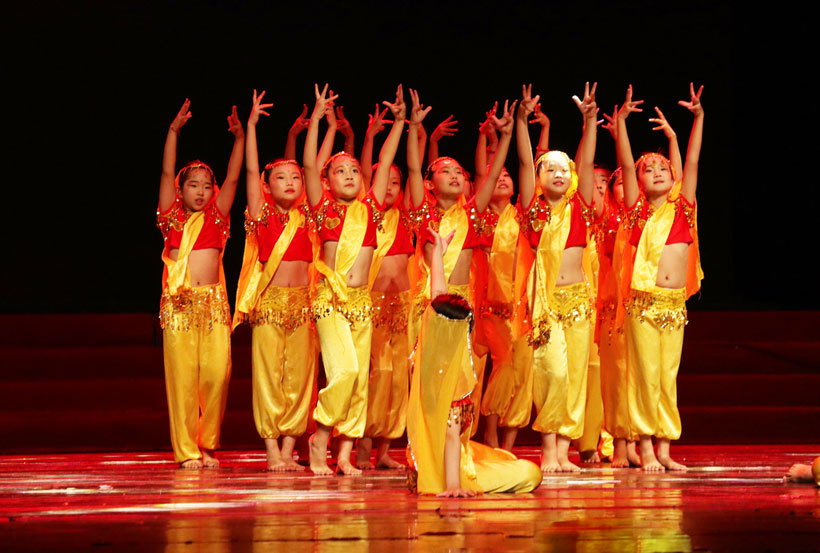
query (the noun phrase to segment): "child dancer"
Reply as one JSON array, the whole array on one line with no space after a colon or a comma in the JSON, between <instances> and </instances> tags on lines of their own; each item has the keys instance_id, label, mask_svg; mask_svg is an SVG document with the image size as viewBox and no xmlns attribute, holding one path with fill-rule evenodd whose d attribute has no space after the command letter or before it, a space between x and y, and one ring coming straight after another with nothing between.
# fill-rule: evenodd
<instances>
[{"instance_id":1,"label":"child dancer","mask_svg":"<svg viewBox=\"0 0 820 553\"><path fill-rule=\"evenodd\" d=\"M565 153L554 151L539 156L534 168L526 119L540 98L531 96L531 87L523 86L523 97L517 120L517 134L520 170L520 202L527 227L530 244L536 249L532 303L532 334L530 342L534 349L533 397L538 414L532 428L542 433L542 470L548 472L581 470L567 459L570 440L579 438L583 431L586 396L588 355L591 336L590 318L592 314L582 263L588 223L592 219L591 206L594 183L594 159L597 121L594 83L591 90L587 82L583 100L573 97L584 119L583 135L578 150L578 169ZM543 200L535 196L535 178L546 196Z\"/></svg>"},{"instance_id":2,"label":"child dancer","mask_svg":"<svg viewBox=\"0 0 820 553\"><path fill-rule=\"evenodd\" d=\"M400 85L394 103L385 102L394 117L393 126L382 150L379 167L373 177L373 185L366 201L361 201L362 179L358 161L349 154L341 153L332 156L320 170L316 162L318 123L338 96L327 94L327 84L321 92L315 87L316 102L311 118L305 143L304 164L307 194L322 248L314 263L323 277L318 284L312 312L319 338L328 385L320 392L314 415L318 429L310 440L310 468L317 475L333 474L327 464L327 445L332 431L341 438L336 469L349 476L362 473L351 462L350 457L354 439L362 437L365 425L368 378L373 309L367 285L373 252L377 245L376 228L381 222L381 209L385 196L390 167L402 133L405 116L405 106Z\"/></svg>"},{"instance_id":3,"label":"child dancer","mask_svg":"<svg viewBox=\"0 0 820 553\"><path fill-rule=\"evenodd\" d=\"M268 163L260 180L256 128L260 115L267 116L272 103L263 104L264 90L258 95L254 89L252 110L248 123L245 147L248 206L246 212L246 238L244 258L239 282L234 327L247 319L253 328L252 337L253 412L257 430L265 442L268 471L302 471L302 467L292 458L296 441L306 430L318 357L316 337L309 319L310 307L310 265L313 258L313 250L308 231L307 214L301 168L293 159L284 159ZM281 436L281 451L278 441Z\"/></svg>"},{"instance_id":4,"label":"child dancer","mask_svg":"<svg viewBox=\"0 0 820 553\"><path fill-rule=\"evenodd\" d=\"M170 126L165 143L159 193L158 224L164 238L163 260L165 265L160 313L171 437L175 460L182 468L219 467L214 451L219 445L220 427L225 407L231 368L230 347L230 313L225 286L222 257L229 232L229 212L233 201L242 164L244 133L234 106L228 122L234 141L226 178L220 191L216 185L213 171L204 163L194 162L184 167L174 180L178 134L190 118L190 102L187 98Z\"/></svg>"},{"instance_id":5,"label":"child dancer","mask_svg":"<svg viewBox=\"0 0 820 553\"><path fill-rule=\"evenodd\" d=\"M525 493L537 488L543 476L535 463L518 459L511 453L469 441L470 422L473 415L473 406L470 395L477 381L472 366L470 338L473 315L471 306L463 297L446 293L449 287L444 274L444 258L457 230L453 230L443 239L433 230L427 230L433 239L429 258L432 301L423 315L408 408L408 462L411 468L410 489L420 494L436 494L442 497L471 497L478 493L506 492Z\"/></svg>"},{"instance_id":6,"label":"child dancer","mask_svg":"<svg viewBox=\"0 0 820 553\"><path fill-rule=\"evenodd\" d=\"M676 377L679 366L686 315L685 300L699 289L701 277L697 247L695 197L704 114L700 99L703 86L696 92L690 82L690 100L678 102L693 113L694 120L681 182L676 182L676 176L669 160L657 154L646 154L634 164L625 121L630 113L642 111L639 106L643 101L632 101L632 86L628 89L625 102L618 113L617 150L618 162L622 169L630 246L624 260L623 286L626 309L625 331L627 348L628 398L631 431L639 436L641 463L645 471L686 470L685 466L673 460L670 454L670 441L680 437L681 427L676 401ZM653 449L652 437L657 441L657 455Z\"/></svg>"}]
</instances>

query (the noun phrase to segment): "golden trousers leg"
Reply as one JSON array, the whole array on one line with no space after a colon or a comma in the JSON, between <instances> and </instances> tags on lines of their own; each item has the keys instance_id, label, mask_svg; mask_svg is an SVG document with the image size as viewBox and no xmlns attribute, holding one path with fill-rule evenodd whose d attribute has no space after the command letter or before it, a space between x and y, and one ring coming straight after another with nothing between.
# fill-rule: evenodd
<instances>
[{"instance_id":1,"label":"golden trousers leg","mask_svg":"<svg viewBox=\"0 0 820 553\"><path fill-rule=\"evenodd\" d=\"M300 436L305 432L310 412L310 403L318 359L317 340L309 322L305 322L292 332L272 323L253 327L252 359L253 363L253 410L258 434L263 438L277 438L281 435Z\"/></svg>"},{"instance_id":2,"label":"golden trousers leg","mask_svg":"<svg viewBox=\"0 0 820 553\"><path fill-rule=\"evenodd\" d=\"M319 392L317 405L314 411L314 419L320 424L334 428L334 435L342 435L352 438L363 437L366 422L368 381L372 332L372 306L367 288L348 289L348 306L337 306L327 314L316 319L315 324L318 334L327 383L326 387ZM322 310L321 304L326 302L321 284L314 305L314 313Z\"/></svg>"},{"instance_id":3,"label":"golden trousers leg","mask_svg":"<svg viewBox=\"0 0 820 553\"><path fill-rule=\"evenodd\" d=\"M604 414L601 386L600 359L597 346L591 339L588 368L587 394L584 421L584 431L577 444L577 448L581 451L592 451L597 449L603 426Z\"/></svg>"},{"instance_id":4,"label":"golden trousers leg","mask_svg":"<svg viewBox=\"0 0 820 553\"><path fill-rule=\"evenodd\" d=\"M533 398L537 413L532 429L542 433L556 433L572 439L579 439L583 433L587 388L587 371L591 338L590 321L591 310L584 282L556 288L554 300L557 306L557 322L552 325L549 342L538 347L534 352L533 365Z\"/></svg>"},{"instance_id":5,"label":"golden trousers leg","mask_svg":"<svg viewBox=\"0 0 820 553\"><path fill-rule=\"evenodd\" d=\"M481 415L499 415L499 426L517 428L525 427L529 422L532 405L532 359L533 353L526 336L512 342L511 326L509 322L489 313L486 317L491 318L493 331L502 335L502 343L510 344L510 351L505 353L506 362L497 362L498 356L493 355L493 369L481 405Z\"/></svg>"},{"instance_id":6,"label":"golden trousers leg","mask_svg":"<svg viewBox=\"0 0 820 553\"><path fill-rule=\"evenodd\" d=\"M511 454L502 450L494 449L471 441L469 445L475 472L477 486L485 493L527 493L532 491L540 485L543 476L539 467L530 461L516 458Z\"/></svg>"},{"instance_id":7,"label":"golden trousers leg","mask_svg":"<svg viewBox=\"0 0 820 553\"><path fill-rule=\"evenodd\" d=\"M163 349L172 446L176 462L202 458L200 448L215 449L219 447L220 427L225 408L231 371L230 314L224 290L219 285L190 289L174 298L163 298L161 317L163 329Z\"/></svg>"},{"instance_id":8,"label":"golden trousers leg","mask_svg":"<svg viewBox=\"0 0 820 553\"><path fill-rule=\"evenodd\" d=\"M668 290L657 288L650 299L643 298L640 306L633 305L629 310L625 323L627 354L629 418L633 435L645 435L678 440L681 433L681 421L677 406L676 378L680 363L683 340L683 328L686 319L684 290Z\"/></svg>"},{"instance_id":9,"label":"golden trousers leg","mask_svg":"<svg viewBox=\"0 0 820 553\"><path fill-rule=\"evenodd\" d=\"M635 439L630 434L627 383L626 346L624 333L613 330L614 317L604 317L602 321L601 337L599 347L602 392L605 418L604 425L607 432L617 439Z\"/></svg>"}]
</instances>

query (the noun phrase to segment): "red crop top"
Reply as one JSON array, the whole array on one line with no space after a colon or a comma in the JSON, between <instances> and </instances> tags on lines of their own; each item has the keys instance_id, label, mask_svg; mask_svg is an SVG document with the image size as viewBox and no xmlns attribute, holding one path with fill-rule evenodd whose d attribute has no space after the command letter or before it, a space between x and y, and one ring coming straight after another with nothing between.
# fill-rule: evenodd
<instances>
[{"instance_id":1,"label":"red crop top","mask_svg":"<svg viewBox=\"0 0 820 553\"><path fill-rule=\"evenodd\" d=\"M285 213L278 212L271 204L266 201L263 206L257 219L252 219L246 210L245 232L251 233L255 231L259 247L259 262L268 262L273 248L279 239L293 211ZM282 259L284 261L305 261L309 262L313 260L312 244L310 240L307 223L298 228L291 242ZM302 204L294 209L306 214L307 210L306 204Z\"/></svg>"},{"instance_id":2,"label":"red crop top","mask_svg":"<svg viewBox=\"0 0 820 553\"><path fill-rule=\"evenodd\" d=\"M667 239L665 245L680 243L692 244L693 240L690 229L694 226L694 206L686 201L682 194L675 202L675 217ZM654 213L654 209L646 200L642 193L636 202L635 206L628 210L627 225L631 229L629 241L631 245L635 246L639 244L643 229L648 219Z\"/></svg>"},{"instance_id":3,"label":"red crop top","mask_svg":"<svg viewBox=\"0 0 820 553\"><path fill-rule=\"evenodd\" d=\"M229 230L230 222L229 215L222 215L215 204L216 196L203 209L205 218L203 226L192 249L197 250L212 248L222 250L229 236ZM179 249L185 224L192 213L185 209L180 198L178 196L175 201L167 211L163 212L157 211L158 226L169 249Z\"/></svg>"},{"instance_id":4,"label":"red crop top","mask_svg":"<svg viewBox=\"0 0 820 553\"><path fill-rule=\"evenodd\" d=\"M594 215L594 209L584 203L580 195L576 193L570 200L571 210L570 229L564 249L575 247L585 247L587 243L587 221L591 221ZM534 197L530 205L522 214L522 230L533 248L537 248L544 228L549 220L551 208L543 199Z\"/></svg>"},{"instance_id":5,"label":"red crop top","mask_svg":"<svg viewBox=\"0 0 820 553\"><path fill-rule=\"evenodd\" d=\"M403 205L402 206L394 209L399 209L400 217L395 239L385 256L390 256L394 255L407 254L412 255L415 251L415 247L413 243L413 229L410 217Z\"/></svg>"},{"instance_id":6,"label":"red crop top","mask_svg":"<svg viewBox=\"0 0 820 553\"><path fill-rule=\"evenodd\" d=\"M326 190L318 205L310 206L313 221L316 226L320 240L322 244L328 241L338 241L343 227L347 209L347 205L336 202ZM368 222L364 238L361 247L377 247L377 227L381 223L383 207L379 205L370 192L363 201L368 211Z\"/></svg>"},{"instance_id":7,"label":"red crop top","mask_svg":"<svg viewBox=\"0 0 820 553\"><path fill-rule=\"evenodd\" d=\"M424 202L420 208L414 210L413 217L417 222L421 230L420 235L423 244L432 243L434 239L429 228L437 231L445 211L438 207L434 196L426 193ZM489 230L485 223L484 214L479 212L475 206L474 198L463 207L467 214L469 227L462 249L473 249L481 246L483 237Z\"/></svg>"}]
</instances>

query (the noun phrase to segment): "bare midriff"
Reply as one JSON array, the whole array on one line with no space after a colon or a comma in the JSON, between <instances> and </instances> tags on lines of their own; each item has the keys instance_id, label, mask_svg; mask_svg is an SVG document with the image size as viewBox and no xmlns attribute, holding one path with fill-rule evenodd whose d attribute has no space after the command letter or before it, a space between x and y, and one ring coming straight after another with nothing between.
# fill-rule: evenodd
<instances>
[{"instance_id":1,"label":"bare midriff","mask_svg":"<svg viewBox=\"0 0 820 553\"><path fill-rule=\"evenodd\" d=\"M658 267L658 271L656 283L658 287L670 289L679 289L685 287L686 282L689 247L687 243L666 244L661 253Z\"/></svg>"},{"instance_id":2,"label":"bare midriff","mask_svg":"<svg viewBox=\"0 0 820 553\"><path fill-rule=\"evenodd\" d=\"M310 282L310 277L309 272L310 262L298 260L284 261L283 259L280 263L270 283L275 286L291 288L308 286Z\"/></svg>"},{"instance_id":3,"label":"bare midriff","mask_svg":"<svg viewBox=\"0 0 820 553\"><path fill-rule=\"evenodd\" d=\"M346 283L348 287L357 288L368 284L369 272L374 249L373 247L362 247L359 251L358 255L352 266L348 272L346 278ZM338 241L326 241L322 246L322 250L324 262L330 269L335 270L336 249L338 245Z\"/></svg>"},{"instance_id":4,"label":"bare midriff","mask_svg":"<svg viewBox=\"0 0 820 553\"><path fill-rule=\"evenodd\" d=\"M206 286L219 283L220 250L215 248L192 250L188 259L188 269L190 277L190 285L193 287ZM179 248L172 248L169 252L170 258L176 261L178 257Z\"/></svg>"},{"instance_id":5,"label":"bare midriff","mask_svg":"<svg viewBox=\"0 0 820 553\"><path fill-rule=\"evenodd\" d=\"M409 254L396 254L394 255L386 256L382 261L379 271L372 288L374 291L381 292L395 293L404 291L410 289L410 284L407 269Z\"/></svg>"}]
</instances>

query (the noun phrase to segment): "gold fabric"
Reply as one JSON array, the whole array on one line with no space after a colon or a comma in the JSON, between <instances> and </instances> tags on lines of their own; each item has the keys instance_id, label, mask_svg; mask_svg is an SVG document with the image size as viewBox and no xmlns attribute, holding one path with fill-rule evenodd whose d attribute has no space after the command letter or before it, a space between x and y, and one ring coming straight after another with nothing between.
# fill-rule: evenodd
<instances>
[{"instance_id":1,"label":"gold fabric","mask_svg":"<svg viewBox=\"0 0 820 553\"><path fill-rule=\"evenodd\" d=\"M587 392L583 432L577 443L578 451L589 451L596 450L601 436L604 420L604 411L601 384L600 361L597 345L591 340L588 366L587 387Z\"/></svg>"},{"instance_id":2,"label":"gold fabric","mask_svg":"<svg viewBox=\"0 0 820 553\"><path fill-rule=\"evenodd\" d=\"M220 284L190 289L185 293L192 301L177 301L181 296L163 296L162 314L164 366L172 445L176 462L202 458L200 448L215 449L219 447L220 427L224 413L231 370L230 327L230 313L224 288Z\"/></svg>"},{"instance_id":3,"label":"gold fabric","mask_svg":"<svg viewBox=\"0 0 820 553\"><path fill-rule=\"evenodd\" d=\"M636 439L630 435L627 384L626 345L623 331L613 330L615 323L614 316L607 316L598 320L602 327L600 333L601 338L598 346L600 361L602 396L604 407L604 427L615 439Z\"/></svg>"},{"instance_id":4,"label":"gold fabric","mask_svg":"<svg viewBox=\"0 0 820 553\"><path fill-rule=\"evenodd\" d=\"M259 301L274 276L298 229L305 227L306 221L304 213L299 209L291 209L289 213L288 221L272 250L269 259L264 265L259 260L257 233L246 227L246 236L242 267L240 273L237 292L236 309L233 322L234 329L246 319L250 313L256 310Z\"/></svg>"},{"instance_id":5,"label":"gold fabric","mask_svg":"<svg viewBox=\"0 0 820 553\"><path fill-rule=\"evenodd\" d=\"M555 433L574 439L580 438L583 432L587 389L587 370L592 329L590 319L593 312L587 292L586 283L555 287L550 306L552 324L549 329L550 341L535 348L533 363L533 397L537 413L532 429L543 433Z\"/></svg>"},{"instance_id":6,"label":"gold fabric","mask_svg":"<svg viewBox=\"0 0 820 553\"><path fill-rule=\"evenodd\" d=\"M367 286L345 289L344 296L347 301L342 301L336 296L328 281L319 281L313 307L313 315L319 339L327 385L318 393L318 402L313 415L318 423L334 428L334 435L342 435L353 438L363 437L366 420L368 379L372 330L372 303Z\"/></svg>"},{"instance_id":7,"label":"gold fabric","mask_svg":"<svg viewBox=\"0 0 820 553\"><path fill-rule=\"evenodd\" d=\"M310 402L315 384L318 359L318 345L314 330L309 320L310 298L308 287L286 288L270 285L265 291L259 303L259 309L250 313L250 321L253 326L252 339L253 412L257 430L262 438L277 438L281 435L299 436L305 432L310 411Z\"/></svg>"},{"instance_id":8,"label":"gold fabric","mask_svg":"<svg viewBox=\"0 0 820 553\"><path fill-rule=\"evenodd\" d=\"M481 405L481 415L499 415L498 425L504 427L522 428L528 425L532 408L532 396L533 374L532 367L533 351L525 335L512 342L512 326L509 321L493 315L485 315L485 325L490 326L492 334L499 340L509 340L510 352L503 361L493 356L493 367Z\"/></svg>"},{"instance_id":9,"label":"gold fabric","mask_svg":"<svg viewBox=\"0 0 820 553\"><path fill-rule=\"evenodd\" d=\"M164 288L171 296L176 295L178 290L190 286L190 280L188 272L188 264L189 256L204 225L205 215L204 211L200 211L191 214L187 221L185 222L178 252L177 260L173 260L168 253L167 246L162 257L165 266L165 277Z\"/></svg>"},{"instance_id":10,"label":"gold fabric","mask_svg":"<svg viewBox=\"0 0 820 553\"><path fill-rule=\"evenodd\" d=\"M364 436L397 439L404 433L410 374L408 322L411 292L407 290L399 293L370 292L374 308L373 330L370 357L370 373L368 389L367 421Z\"/></svg>"},{"instance_id":11,"label":"gold fabric","mask_svg":"<svg viewBox=\"0 0 820 553\"><path fill-rule=\"evenodd\" d=\"M676 378L680 362L683 339L683 325L669 324L669 321L686 320L685 289L672 290L655 287L651 299L641 311L633 311L627 316L625 329L627 350L628 404L632 436L645 435L678 440L681 433L681 422L676 399Z\"/></svg>"},{"instance_id":12,"label":"gold fabric","mask_svg":"<svg viewBox=\"0 0 820 553\"><path fill-rule=\"evenodd\" d=\"M346 213L342 229L336 249L335 270L331 269L324 261L321 256L321 251L316 252L314 260L315 267L323 276L328 285L340 302L346 302L348 289L346 281L346 275L355 262L361 249L366 232L369 219L368 209L362 201L357 200L346 207Z\"/></svg>"},{"instance_id":13,"label":"gold fabric","mask_svg":"<svg viewBox=\"0 0 820 553\"><path fill-rule=\"evenodd\" d=\"M413 488L420 494L436 494L446 490L444 456L444 446L448 420L452 424L455 417L464 422L465 408L460 406L453 415L453 403L464 398L461 394L475 386L475 378L471 366L469 326L468 320L452 320L435 313L431 307L424 312L416 355L417 363L412 378L407 424L408 440L408 460ZM470 442L468 428L462 427L461 442L461 488L479 492L530 492L541 483L541 472L533 463L516 459L512 454Z\"/></svg>"},{"instance_id":14,"label":"gold fabric","mask_svg":"<svg viewBox=\"0 0 820 553\"><path fill-rule=\"evenodd\" d=\"M400 208L395 206L384 213L377 235L377 247L374 251L370 269L368 282L371 289L379 273L383 259L389 251L395 241L400 224L401 218Z\"/></svg>"}]
</instances>

